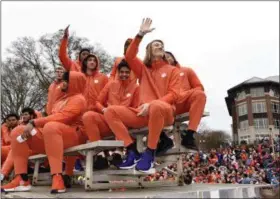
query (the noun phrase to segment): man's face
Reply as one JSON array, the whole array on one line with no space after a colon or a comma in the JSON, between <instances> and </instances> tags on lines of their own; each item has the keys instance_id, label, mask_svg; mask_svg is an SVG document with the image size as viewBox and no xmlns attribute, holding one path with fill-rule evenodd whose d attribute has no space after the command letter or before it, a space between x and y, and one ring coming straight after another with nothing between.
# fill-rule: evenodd
<instances>
[{"instance_id":1,"label":"man's face","mask_svg":"<svg viewBox=\"0 0 280 199\"><path fill-rule=\"evenodd\" d=\"M95 69L97 65L97 61L96 58L92 57L89 57L87 60L87 68L93 70Z\"/></svg>"},{"instance_id":2,"label":"man's face","mask_svg":"<svg viewBox=\"0 0 280 199\"><path fill-rule=\"evenodd\" d=\"M59 68L58 70L57 68L55 72L56 78L57 81L61 81L64 73L64 70Z\"/></svg>"},{"instance_id":3,"label":"man's face","mask_svg":"<svg viewBox=\"0 0 280 199\"><path fill-rule=\"evenodd\" d=\"M176 64L174 63L175 61L172 56L168 53L165 53L165 56L169 64L174 66Z\"/></svg>"},{"instance_id":4,"label":"man's face","mask_svg":"<svg viewBox=\"0 0 280 199\"><path fill-rule=\"evenodd\" d=\"M12 129L18 125L18 121L16 117L12 116L8 118L7 117L7 122L6 123L8 127L8 128L12 128Z\"/></svg>"},{"instance_id":5,"label":"man's face","mask_svg":"<svg viewBox=\"0 0 280 199\"><path fill-rule=\"evenodd\" d=\"M22 114L22 119L24 123L28 123L29 121L29 120L33 119L33 116L28 113L29 112L25 112L23 113Z\"/></svg>"},{"instance_id":6,"label":"man's face","mask_svg":"<svg viewBox=\"0 0 280 199\"><path fill-rule=\"evenodd\" d=\"M83 51L80 55L80 61L83 62L83 61L89 54L89 52L87 51Z\"/></svg>"},{"instance_id":7,"label":"man's face","mask_svg":"<svg viewBox=\"0 0 280 199\"><path fill-rule=\"evenodd\" d=\"M122 67L119 71L119 79L122 80L127 80L129 78L130 74L130 69L127 67Z\"/></svg>"},{"instance_id":8,"label":"man's face","mask_svg":"<svg viewBox=\"0 0 280 199\"><path fill-rule=\"evenodd\" d=\"M157 41L156 41L151 44L152 54L153 57L163 57L165 53L164 50L164 46L161 42Z\"/></svg>"}]
</instances>

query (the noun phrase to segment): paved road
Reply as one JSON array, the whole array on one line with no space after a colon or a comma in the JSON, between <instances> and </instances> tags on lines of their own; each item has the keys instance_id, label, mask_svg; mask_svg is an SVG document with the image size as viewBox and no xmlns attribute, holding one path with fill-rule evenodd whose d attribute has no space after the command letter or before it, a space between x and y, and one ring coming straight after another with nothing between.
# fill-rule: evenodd
<instances>
[{"instance_id":1,"label":"paved road","mask_svg":"<svg viewBox=\"0 0 280 199\"><path fill-rule=\"evenodd\" d=\"M156 188L134 189L128 189L124 191L99 191L85 192L83 187L75 187L68 189L66 193L54 195L49 193L51 187L47 186L43 186L33 187L32 192L10 193L1 195L1 198L186 198L197 197L197 193L199 192L205 197L210 197L210 191L216 191L220 193L222 192L225 194L234 189L239 188L244 188L239 191L245 190L249 187L253 188L260 187L253 185L241 185L219 184L195 184L186 186L178 187L160 187ZM219 196L222 197L222 195Z\"/></svg>"}]
</instances>

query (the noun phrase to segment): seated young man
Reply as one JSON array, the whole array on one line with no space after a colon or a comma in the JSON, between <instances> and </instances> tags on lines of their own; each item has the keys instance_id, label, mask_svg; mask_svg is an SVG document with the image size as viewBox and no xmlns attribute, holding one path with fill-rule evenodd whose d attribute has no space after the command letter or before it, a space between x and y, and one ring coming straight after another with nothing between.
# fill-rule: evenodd
<instances>
[{"instance_id":1,"label":"seated young man","mask_svg":"<svg viewBox=\"0 0 280 199\"><path fill-rule=\"evenodd\" d=\"M176 102L176 115L181 114L188 112L189 114L189 124L187 129L183 130L182 135L182 143L186 148L197 151L197 147L195 143L194 134L196 133L197 129L202 117L206 102L206 97L203 86L201 82L195 72L191 68L187 67L181 67L174 55L170 52L166 52L166 57L170 65L174 66L180 69L180 94L178 99ZM158 146L157 153L159 154L173 147L173 141L163 132L162 132Z\"/></svg>"},{"instance_id":2,"label":"seated young man","mask_svg":"<svg viewBox=\"0 0 280 199\"><path fill-rule=\"evenodd\" d=\"M119 70L118 69L118 65L119 65L121 61L125 59L125 57L124 56L122 57L117 57L115 60L114 64L112 68L112 71L111 71L109 80L111 81L114 80L118 80L119 78L119 73L118 75ZM133 39L129 38L125 41L124 48L124 55L126 54L127 49L129 46L132 40ZM131 81L137 82L137 78L133 72L134 71L130 71L130 77L129 77Z\"/></svg>"},{"instance_id":3,"label":"seated young man","mask_svg":"<svg viewBox=\"0 0 280 199\"><path fill-rule=\"evenodd\" d=\"M137 58L137 54L140 42L145 34L152 31L154 29L150 29L151 23L151 19L145 19L140 27L140 31L131 43L126 53L125 58L132 70L139 79L140 81L139 92L140 100L139 106L136 110L130 107L120 106L112 106L108 107L104 114L107 124L119 140L123 140L128 152L127 157L122 164L118 165L120 169L128 169L136 167L136 170L147 172L153 167L155 152L161 131L166 126L173 124L174 120L174 104L178 97L180 85L179 78L179 69L169 65L165 58L164 45L161 40L155 40L149 43L146 49L146 56L143 62ZM147 148L141 157L136 147L136 142L131 138L127 127L132 128L140 128L148 125L149 130Z\"/></svg>"},{"instance_id":4,"label":"seated young man","mask_svg":"<svg viewBox=\"0 0 280 199\"><path fill-rule=\"evenodd\" d=\"M104 88L101 92L98 98L97 105L98 112L90 111L86 112L83 116L84 127L90 141L97 141L105 137L109 136L113 134L106 121L103 114L106 112L107 108L113 105L118 105L126 107L130 107L134 108L138 107L139 101L139 87L134 80L130 78L131 70L127 62L123 59L118 65L117 71L118 79L110 81ZM102 167L97 166L98 162L95 162L95 164L98 168Z\"/></svg>"},{"instance_id":5,"label":"seated young man","mask_svg":"<svg viewBox=\"0 0 280 199\"><path fill-rule=\"evenodd\" d=\"M80 134L77 130L82 115L86 109L86 102L84 96L82 95L86 81L85 77L82 73L73 71L64 74L63 79L62 91L65 92L64 97L59 99L54 106L51 115L43 118L39 118L32 120L25 126L22 125L14 129L11 134L11 138L12 154L14 159L15 177L11 182L5 185L1 186L1 191L27 191L31 189L31 185L28 179L27 172L27 166L30 148L34 152L46 154L48 158L51 170L52 178L52 184L51 193L62 193L66 191L62 175L62 171L63 149L78 145L80 142ZM17 139L20 135L23 139L27 139L25 142L19 143ZM36 127L37 133L33 136L31 135L31 131Z\"/></svg>"},{"instance_id":6,"label":"seated young man","mask_svg":"<svg viewBox=\"0 0 280 199\"><path fill-rule=\"evenodd\" d=\"M2 164L1 171L1 181L5 179L4 178L8 176L12 170L13 166L13 160L11 156L11 139L10 135L12 130L19 124L19 117L17 114L13 113L9 114L8 114L5 119L5 123L1 125L1 166Z\"/></svg>"}]
</instances>

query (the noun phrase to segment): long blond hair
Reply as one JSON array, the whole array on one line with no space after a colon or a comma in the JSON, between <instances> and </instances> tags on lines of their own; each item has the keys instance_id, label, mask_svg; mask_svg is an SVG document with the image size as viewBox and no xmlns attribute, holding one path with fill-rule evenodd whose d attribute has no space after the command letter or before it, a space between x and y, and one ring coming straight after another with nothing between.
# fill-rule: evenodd
<instances>
[{"instance_id":1,"label":"long blond hair","mask_svg":"<svg viewBox=\"0 0 280 199\"><path fill-rule=\"evenodd\" d=\"M149 43L146 47L146 52L145 57L143 61L144 64L149 68L151 67L152 63L152 43L157 42L163 43L161 44L164 45L163 41L161 40L157 40L159 39L155 40L154 40ZM165 56L165 55L161 58L167 62L167 60Z\"/></svg>"}]
</instances>

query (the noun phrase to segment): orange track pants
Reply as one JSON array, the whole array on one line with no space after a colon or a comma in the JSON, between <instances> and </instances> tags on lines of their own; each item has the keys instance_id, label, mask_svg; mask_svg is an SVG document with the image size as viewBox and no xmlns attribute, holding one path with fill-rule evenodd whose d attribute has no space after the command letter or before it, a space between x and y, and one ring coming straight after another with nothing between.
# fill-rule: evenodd
<instances>
[{"instance_id":1,"label":"orange track pants","mask_svg":"<svg viewBox=\"0 0 280 199\"><path fill-rule=\"evenodd\" d=\"M51 170L51 174L62 173L62 169L63 151L65 149L79 144L79 140L78 135L76 132L76 128L71 127L59 122L48 122L44 127L42 132L43 136L39 133L34 136L26 141L27 142L20 143L16 140L17 136L22 134L24 127L23 126L12 131L11 135L12 141L12 155L14 159L15 174L27 173L27 168L28 158L30 154L30 149L32 149L33 154L40 153L47 154ZM73 167L76 157L72 157L70 158L66 158L66 175L67 171L72 173Z\"/></svg>"},{"instance_id":2,"label":"orange track pants","mask_svg":"<svg viewBox=\"0 0 280 199\"><path fill-rule=\"evenodd\" d=\"M106 137L112 135L114 135L113 134L106 121L104 115L101 114L96 112L91 111L87 111L83 116L83 121L85 130L90 141L97 141L102 139L102 137Z\"/></svg>"},{"instance_id":3,"label":"orange track pants","mask_svg":"<svg viewBox=\"0 0 280 199\"><path fill-rule=\"evenodd\" d=\"M116 136L118 140L123 140L125 147L133 143L133 141L128 131L127 127L132 128L140 128L148 125L149 130L148 139L148 147L151 149L156 149L160 134L164 126L171 125L174 121L173 110L171 105L159 100L155 100L150 103L149 112L148 116L143 117L141 116L137 116L137 113L131 109L127 107L121 106L110 106L107 110L104 115L108 125L112 130Z\"/></svg>"},{"instance_id":4,"label":"orange track pants","mask_svg":"<svg viewBox=\"0 0 280 199\"><path fill-rule=\"evenodd\" d=\"M196 131L199 124L201 120L201 118L203 114L206 102L206 96L204 92L200 90L194 90L190 92L186 92L180 100L183 103L176 104L176 115L181 114L187 112L189 112L189 122L188 129L195 131Z\"/></svg>"}]
</instances>

